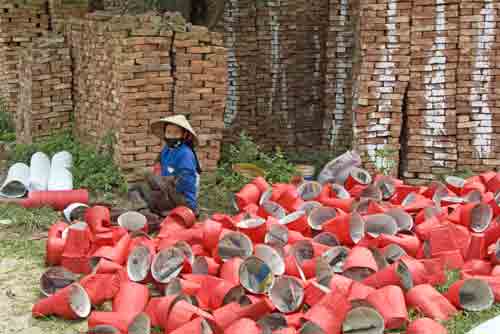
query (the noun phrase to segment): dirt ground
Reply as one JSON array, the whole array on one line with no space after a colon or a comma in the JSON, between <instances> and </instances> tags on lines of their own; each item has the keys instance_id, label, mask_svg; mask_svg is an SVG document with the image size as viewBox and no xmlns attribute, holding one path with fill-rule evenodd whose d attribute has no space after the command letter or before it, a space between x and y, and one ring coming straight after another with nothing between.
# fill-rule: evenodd
<instances>
[{"instance_id":1,"label":"dirt ground","mask_svg":"<svg viewBox=\"0 0 500 334\"><path fill-rule=\"evenodd\" d=\"M0 227L0 334L16 333L25 334L47 334L58 333L65 334L80 333L86 330L86 321L70 322L52 318L38 319L33 319L31 315L32 304L41 297L39 290L39 279L44 270L43 255L45 244L45 234L25 235L10 231L10 229Z\"/></svg>"}]
</instances>

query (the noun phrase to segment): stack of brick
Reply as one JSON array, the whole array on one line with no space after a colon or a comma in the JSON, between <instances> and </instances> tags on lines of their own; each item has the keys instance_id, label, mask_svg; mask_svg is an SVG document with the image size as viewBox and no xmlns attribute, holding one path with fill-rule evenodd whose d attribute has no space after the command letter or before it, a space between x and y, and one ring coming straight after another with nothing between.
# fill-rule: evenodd
<instances>
[{"instance_id":1,"label":"stack of brick","mask_svg":"<svg viewBox=\"0 0 500 334\"><path fill-rule=\"evenodd\" d=\"M411 39L412 43L408 114L408 163L403 176L411 183L420 183L435 179L441 174L445 174L455 169L457 161L455 96L456 92L456 73L458 62L458 53L457 46L458 40L459 12L458 0L434 0L414 4L412 11Z\"/></svg>"},{"instance_id":2,"label":"stack of brick","mask_svg":"<svg viewBox=\"0 0 500 334\"><path fill-rule=\"evenodd\" d=\"M229 0L226 2L224 19L225 23L225 41L228 51L228 89L224 119L227 130L224 137L228 142L235 141L242 130L252 135L263 134L261 127L257 125L256 116L256 111L257 101L256 96L257 74L257 66L256 57L265 50L258 50L256 28L256 4L254 0Z\"/></svg>"},{"instance_id":3,"label":"stack of brick","mask_svg":"<svg viewBox=\"0 0 500 334\"><path fill-rule=\"evenodd\" d=\"M23 48L27 48L33 39L47 33L49 29L49 17L46 6L46 0L32 0L27 3L23 3L16 1L2 1L0 4L0 95L5 99L8 106L8 111L15 115L19 89L18 74L19 53Z\"/></svg>"},{"instance_id":4,"label":"stack of brick","mask_svg":"<svg viewBox=\"0 0 500 334\"><path fill-rule=\"evenodd\" d=\"M354 132L356 148L364 158L365 167L370 170L384 168L385 161L378 152L382 150L386 151L390 150L395 152L392 159L399 160L400 139L403 117L403 103L409 79L409 72L408 68L410 47L409 30L409 14L412 2L408 0L388 0L384 1L368 0L360 3L359 15L360 19L359 30L360 55L356 80L354 110ZM392 172L396 173L398 168L397 164Z\"/></svg>"},{"instance_id":5,"label":"stack of brick","mask_svg":"<svg viewBox=\"0 0 500 334\"><path fill-rule=\"evenodd\" d=\"M208 170L214 170L217 166L220 155L222 136L222 130L224 126L223 118L226 100L227 82L227 56L222 34L210 32L205 27L193 27L192 32L180 33L175 33L174 48L175 56L174 60L175 68L174 77L175 81L174 102L174 109L177 114L185 114L189 117L191 125L197 129L200 147L197 152L199 157L203 162L202 168Z\"/></svg>"},{"instance_id":6,"label":"stack of brick","mask_svg":"<svg viewBox=\"0 0 500 334\"><path fill-rule=\"evenodd\" d=\"M277 146L287 149L320 149L324 141L322 136L324 124L323 97L325 79L322 73L326 65L325 59L326 27L328 16L328 1L282 0L268 2L246 1L229 1L226 10L226 33L229 51L229 91L226 112L227 137L229 141L234 141L242 130L247 132L264 148L268 149Z\"/></svg>"},{"instance_id":7,"label":"stack of brick","mask_svg":"<svg viewBox=\"0 0 500 334\"><path fill-rule=\"evenodd\" d=\"M16 119L16 131L18 142L28 143L52 135L57 132L69 129L71 125L71 116L73 109L73 105L71 89L72 78L70 52L64 41L64 37L56 35L37 39L21 53L19 78L20 88Z\"/></svg>"},{"instance_id":8,"label":"stack of brick","mask_svg":"<svg viewBox=\"0 0 500 334\"><path fill-rule=\"evenodd\" d=\"M354 46L355 15L353 15L354 8L352 2L347 0L329 0L329 19L327 27L326 50L326 66L324 74L325 78L324 101L323 108L326 110L324 122L323 141L331 146L338 152L350 147L352 138L352 77Z\"/></svg>"},{"instance_id":9,"label":"stack of brick","mask_svg":"<svg viewBox=\"0 0 500 334\"><path fill-rule=\"evenodd\" d=\"M500 46L498 42L498 30L500 26L500 7L495 2L488 0L461 0L460 5L460 23L459 46L460 52L459 65L457 71L457 94L456 98L457 112L457 130L458 168L465 168L478 172L489 170L500 164L500 155L497 150L496 140L500 139L497 114L500 113L500 102L496 92L498 79L497 70Z\"/></svg>"},{"instance_id":10,"label":"stack of brick","mask_svg":"<svg viewBox=\"0 0 500 334\"><path fill-rule=\"evenodd\" d=\"M68 25L65 29L67 37L72 49L74 84L73 83L75 134L87 143L98 144L100 140L116 129L118 122L117 84L114 78L114 58L119 55L113 52L112 45L113 40L108 28L105 24L111 17L98 15L90 15L85 19L74 18L68 21ZM121 35L117 34L117 38L127 36L124 30Z\"/></svg>"},{"instance_id":11,"label":"stack of brick","mask_svg":"<svg viewBox=\"0 0 500 334\"><path fill-rule=\"evenodd\" d=\"M255 114L252 126L255 126L255 132L250 132L251 136L256 139L264 148L271 149L286 142L291 145L295 144L295 137L290 123L293 116L291 112L295 103L288 76L293 68L296 61L296 45L290 23L295 17L290 7L291 2L286 0L280 0L275 2L261 3L257 2L257 14L255 28L257 32L257 48L258 52L253 60L256 64L255 92L256 98ZM244 129L246 123L238 124ZM236 123L241 123L239 118Z\"/></svg>"},{"instance_id":12,"label":"stack of brick","mask_svg":"<svg viewBox=\"0 0 500 334\"><path fill-rule=\"evenodd\" d=\"M153 136L149 133L149 128L152 122L178 111L172 108L172 103L174 98L173 93L172 61L170 53L172 48L172 38L173 32L167 31L159 35L147 31L133 30L128 38L124 38L121 42L121 59L115 59L116 65L119 72L119 87L120 111L119 130L117 134L119 159L119 164L130 180L142 179L142 167L151 166L161 150L160 139Z\"/></svg>"},{"instance_id":13,"label":"stack of brick","mask_svg":"<svg viewBox=\"0 0 500 334\"><path fill-rule=\"evenodd\" d=\"M295 53L293 63L289 66L287 75L289 89L295 104L289 110L291 130L294 134L295 140L294 146L288 148L308 151L315 150L321 150L323 126L323 95L325 78L323 74L326 67L325 56L326 33L324 29L328 23L328 1L289 0L288 14L292 20L287 22L293 39L295 49L290 50L292 54ZM286 57L282 61L286 63Z\"/></svg>"},{"instance_id":14,"label":"stack of brick","mask_svg":"<svg viewBox=\"0 0 500 334\"><path fill-rule=\"evenodd\" d=\"M169 23L157 16L118 16L94 13L83 19L73 19L65 29L72 47L75 81L74 89L76 134L84 141L96 144L111 134L117 144L115 148L115 159L129 181L142 180L144 168L152 166L162 148L161 140L150 133L150 125L162 117L174 114L188 114L194 128L200 135L199 157L204 170L214 170L219 157L222 136L227 74L226 57L222 36L200 27L192 27L192 32L185 32L186 25L182 31L173 31Z\"/></svg>"},{"instance_id":15,"label":"stack of brick","mask_svg":"<svg viewBox=\"0 0 500 334\"><path fill-rule=\"evenodd\" d=\"M71 17L83 17L89 12L90 4L93 0L80 0L76 1L72 0L48 0L49 10L51 22L51 27L52 31L59 33L63 31L65 24L65 20Z\"/></svg>"}]
</instances>

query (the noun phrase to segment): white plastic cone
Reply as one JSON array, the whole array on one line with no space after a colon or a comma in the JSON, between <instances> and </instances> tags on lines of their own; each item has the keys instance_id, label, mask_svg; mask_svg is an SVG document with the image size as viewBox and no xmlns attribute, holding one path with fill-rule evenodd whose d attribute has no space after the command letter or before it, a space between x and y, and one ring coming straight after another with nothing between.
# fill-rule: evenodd
<instances>
[{"instance_id":1,"label":"white plastic cone","mask_svg":"<svg viewBox=\"0 0 500 334\"><path fill-rule=\"evenodd\" d=\"M52 159L51 164L49 177L48 184L48 190L50 191L73 190L73 177L71 172L72 162L72 157L70 153L66 151L62 151L55 154Z\"/></svg>"},{"instance_id":2,"label":"white plastic cone","mask_svg":"<svg viewBox=\"0 0 500 334\"><path fill-rule=\"evenodd\" d=\"M30 168L26 164L22 163L16 163L9 168L7 176L4 182L0 188L0 194L5 197L10 198L18 198L22 197L27 193L29 188L30 172Z\"/></svg>"},{"instance_id":3,"label":"white plastic cone","mask_svg":"<svg viewBox=\"0 0 500 334\"><path fill-rule=\"evenodd\" d=\"M30 163L30 190L35 191L46 191L48 188L48 183L50 172L51 163L50 165L50 159L45 153L41 152L37 152L32 155Z\"/></svg>"}]
</instances>

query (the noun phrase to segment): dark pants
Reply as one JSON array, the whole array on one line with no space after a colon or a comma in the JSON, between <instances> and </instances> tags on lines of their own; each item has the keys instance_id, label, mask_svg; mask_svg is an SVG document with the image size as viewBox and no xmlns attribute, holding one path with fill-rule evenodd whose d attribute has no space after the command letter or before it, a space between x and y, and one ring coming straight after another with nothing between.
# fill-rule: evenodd
<instances>
[{"instance_id":1,"label":"dark pants","mask_svg":"<svg viewBox=\"0 0 500 334\"><path fill-rule=\"evenodd\" d=\"M151 212L163 216L168 215L168 212L178 206L187 206L187 202L183 194L178 193L176 190L176 178L172 176L158 176L148 173L146 176L146 182L131 187L128 193L136 192L140 195Z\"/></svg>"}]
</instances>

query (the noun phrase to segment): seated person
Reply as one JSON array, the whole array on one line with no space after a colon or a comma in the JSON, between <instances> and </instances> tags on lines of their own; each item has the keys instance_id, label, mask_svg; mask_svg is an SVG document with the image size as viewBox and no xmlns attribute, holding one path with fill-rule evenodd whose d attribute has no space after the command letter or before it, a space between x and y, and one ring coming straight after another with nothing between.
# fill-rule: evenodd
<instances>
[{"instance_id":1,"label":"seated person","mask_svg":"<svg viewBox=\"0 0 500 334\"><path fill-rule=\"evenodd\" d=\"M183 114L164 118L152 124L151 129L153 134L161 138L165 144L159 156L159 160L161 167L161 176L154 175L150 170L146 175L147 184L140 186L136 189L131 189L131 192L137 189L149 208L153 213L166 216L170 210L178 206L186 206L192 209L195 214L198 215L198 205L197 200L199 189L199 176L201 169L194 148L197 143L197 135ZM151 189L145 189L147 185Z\"/></svg>"}]
</instances>

